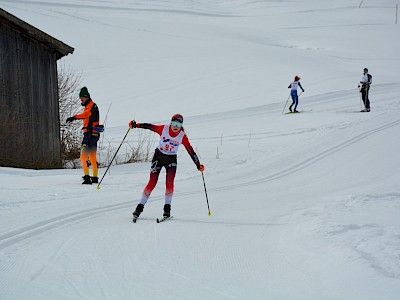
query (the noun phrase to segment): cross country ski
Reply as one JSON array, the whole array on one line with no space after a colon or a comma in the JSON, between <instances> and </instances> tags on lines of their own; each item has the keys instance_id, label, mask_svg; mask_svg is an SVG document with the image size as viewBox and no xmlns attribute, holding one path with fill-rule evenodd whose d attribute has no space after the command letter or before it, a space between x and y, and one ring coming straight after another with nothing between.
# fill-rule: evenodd
<instances>
[{"instance_id":1,"label":"cross country ski","mask_svg":"<svg viewBox=\"0 0 400 300\"><path fill-rule=\"evenodd\" d=\"M161 219L157 218L156 222L157 220L157 223L160 223L173 218L173 216L168 216L170 217L163 216L165 217L159 218Z\"/></svg>"}]
</instances>

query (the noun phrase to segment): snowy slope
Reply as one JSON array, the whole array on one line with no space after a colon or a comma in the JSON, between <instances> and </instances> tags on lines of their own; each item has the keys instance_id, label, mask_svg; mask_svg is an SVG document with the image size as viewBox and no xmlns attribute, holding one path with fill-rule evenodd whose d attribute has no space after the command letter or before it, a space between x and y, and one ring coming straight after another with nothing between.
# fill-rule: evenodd
<instances>
[{"instance_id":1,"label":"snowy slope","mask_svg":"<svg viewBox=\"0 0 400 300\"><path fill-rule=\"evenodd\" d=\"M164 180L162 176L139 221L133 225L131 214L148 179L149 163L113 166L99 189L80 185L81 170L28 170L0 168L0 299L202 299L398 299L400 292L400 212L399 173L400 161L398 133L400 126L397 71L399 67L398 25L394 24L395 0L365 1L360 9L360 1L177 1L0 1L1 7L77 49L62 61L83 74L84 82L100 107L106 108L112 103L106 135L118 145L125 133L128 121L134 117L139 121L164 122L174 113L181 112L191 141L206 167L205 176L212 215L208 217L202 179L184 149L180 151L172 211L175 219L158 225L154 220L162 215ZM287 86L297 73L306 91L300 98L301 114L282 114L288 95ZM361 114L357 84L366 65L374 78L371 90L371 113ZM138 134L135 129L128 135L128 142L134 142Z\"/></svg>"},{"instance_id":2,"label":"snowy slope","mask_svg":"<svg viewBox=\"0 0 400 300\"><path fill-rule=\"evenodd\" d=\"M357 1L304 1L300 3L289 1L161 1L2 1L0 6L75 48L74 54L62 60L83 76L84 81L96 102L105 110L112 103L109 119L110 125L126 125L126 118L161 120L178 111L187 116L231 110L284 101L288 95L286 87L296 74L302 75L308 96L344 89L354 88L365 66L369 67L374 76L374 83L398 82L393 74L399 61L397 36L399 28L395 26L395 0L364 1L363 7L359 10Z\"/></svg>"}]
</instances>

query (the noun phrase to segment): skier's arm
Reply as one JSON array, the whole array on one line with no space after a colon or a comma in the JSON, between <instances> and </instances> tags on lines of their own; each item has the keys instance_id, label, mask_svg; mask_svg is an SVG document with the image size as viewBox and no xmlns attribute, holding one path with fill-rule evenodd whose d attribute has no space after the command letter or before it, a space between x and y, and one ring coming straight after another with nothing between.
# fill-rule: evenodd
<instances>
[{"instance_id":1,"label":"skier's arm","mask_svg":"<svg viewBox=\"0 0 400 300\"><path fill-rule=\"evenodd\" d=\"M136 127L139 128L143 129L147 129L157 133L161 135L164 127L164 125L156 125L148 123L136 123Z\"/></svg>"},{"instance_id":2,"label":"skier's arm","mask_svg":"<svg viewBox=\"0 0 400 300\"><path fill-rule=\"evenodd\" d=\"M92 113L91 114L91 110L86 106L84 109L84 110L81 114L77 114L74 116L76 120L77 119L85 119L90 117Z\"/></svg>"},{"instance_id":3,"label":"skier's arm","mask_svg":"<svg viewBox=\"0 0 400 300\"><path fill-rule=\"evenodd\" d=\"M304 91L303 87L302 87L300 82L298 82L299 86L302 90L304 93Z\"/></svg>"},{"instance_id":4,"label":"skier's arm","mask_svg":"<svg viewBox=\"0 0 400 300\"><path fill-rule=\"evenodd\" d=\"M185 135L182 140L182 144L184 145L186 149L196 166L199 171L201 167L201 165L199 159L193 148L190 143L189 140L186 135ZM203 168L204 170L204 167Z\"/></svg>"},{"instance_id":5,"label":"skier's arm","mask_svg":"<svg viewBox=\"0 0 400 300\"><path fill-rule=\"evenodd\" d=\"M161 135L163 130L164 125L155 125L148 123L138 123L134 120L131 120L128 125L131 129L136 128L147 129L157 133Z\"/></svg>"}]
</instances>

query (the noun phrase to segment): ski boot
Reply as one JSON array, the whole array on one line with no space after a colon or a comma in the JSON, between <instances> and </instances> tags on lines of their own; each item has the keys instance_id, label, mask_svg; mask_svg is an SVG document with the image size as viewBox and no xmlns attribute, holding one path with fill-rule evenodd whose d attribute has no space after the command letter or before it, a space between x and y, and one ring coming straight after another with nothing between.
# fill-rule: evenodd
<instances>
[{"instance_id":1,"label":"ski boot","mask_svg":"<svg viewBox=\"0 0 400 300\"><path fill-rule=\"evenodd\" d=\"M94 183L98 183L98 177L91 177L91 182Z\"/></svg>"},{"instance_id":2,"label":"ski boot","mask_svg":"<svg viewBox=\"0 0 400 300\"><path fill-rule=\"evenodd\" d=\"M168 218L170 217L171 205L169 204L165 204L164 207L164 211L163 216L164 218Z\"/></svg>"},{"instance_id":3,"label":"ski boot","mask_svg":"<svg viewBox=\"0 0 400 300\"><path fill-rule=\"evenodd\" d=\"M84 182L83 180L82 184L90 184L91 186L92 182L91 179L89 175L85 175L84 177L83 175Z\"/></svg>"},{"instance_id":4,"label":"ski boot","mask_svg":"<svg viewBox=\"0 0 400 300\"><path fill-rule=\"evenodd\" d=\"M138 204L134 212L133 213L133 222L137 223L136 222L136 220L140 215L143 212L144 206L143 204Z\"/></svg>"}]
</instances>

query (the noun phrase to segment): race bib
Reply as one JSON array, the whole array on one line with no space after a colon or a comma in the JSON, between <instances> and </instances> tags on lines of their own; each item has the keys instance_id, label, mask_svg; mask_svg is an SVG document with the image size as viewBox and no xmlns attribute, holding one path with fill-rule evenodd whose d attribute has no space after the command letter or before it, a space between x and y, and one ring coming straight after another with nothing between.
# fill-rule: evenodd
<instances>
[{"instance_id":1,"label":"race bib","mask_svg":"<svg viewBox=\"0 0 400 300\"><path fill-rule=\"evenodd\" d=\"M182 130L179 133L176 137L171 137L169 133L169 126L170 125L166 124L163 129L163 131L161 135L160 140L158 147L159 150L163 153L169 155L176 155L178 152L179 147L185 134Z\"/></svg>"}]
</instances>

